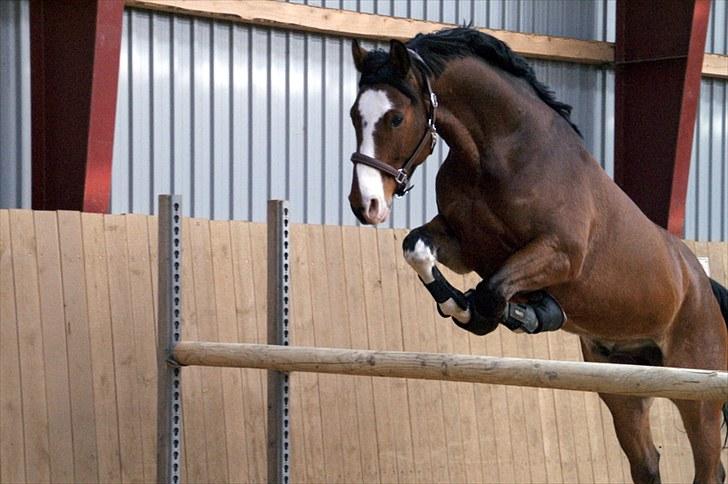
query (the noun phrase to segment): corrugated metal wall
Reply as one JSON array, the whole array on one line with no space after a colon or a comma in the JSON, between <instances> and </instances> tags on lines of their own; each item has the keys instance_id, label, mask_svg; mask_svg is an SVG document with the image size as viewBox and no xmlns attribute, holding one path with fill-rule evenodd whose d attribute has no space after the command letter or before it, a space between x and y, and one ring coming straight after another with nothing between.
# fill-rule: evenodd
<instances>
[{"instance_id":1,"label":"corrugated metal wall","mask_svg":"<svg viewBox=\"0 0 728 484\"><path fill-rule=\"evenodd\" d=\"M113 212L153 212L156 193L173 191L184 194L189 213L206 218L264 220L266 199L279 196L291 199L296 222L355 224L346 202L351 176L350 153L355 147L347 111L356 94L356 74L349 58L349 40L130 10L125 13L121 61L112 200ZM426 2L397 0L326 1L325 6L447 22L473 22L478 26L612 41L614 36L614 1L530 1L430 0ZM687 238L728 240L728 147L726 81L706 79L703 84L688 202ZM4 161L27 174L20 179L3 165L0 194L9 193L2 186L27 186L22 199L0 198L0 206L29 206L29 91L26 2L0 3L0 59L14 59L0 75L21 80L18 94L0 93L20 105L8 110L3 96L0 147ZM564 63L533 61L538 76L555 90L559 97L574 106L574 118L584 132L587 145L609 173L613 171L613 75L610 70ZM399 227L419 225L435 214L434 175L448 148L440 145L437 152L415 176L416 189L405 199L397 201L390 225ZM706 51L726 53L727 2L714 1ZM25 39L25 47L3 41L9 37ZM19 150L16 140L25 140Z\"/></svg>"},{"instance_id":2,"label":"corrugated metal wall","mask_svg":"<svg viewBox=\"0 0 728 484\"><path fill-rule=\"evenodd\" d=\"M728 240L728 82L715 79L702 79L701 96L694 142L687 197L685 238L695 240Z\"/></svg>"},{"instance_id":3,"label":"corrugated metal wall","mask_svg":"<svg viewBox=\"0 0 728 484\"><path fill-rule=\"evenodd\" d=\"M30 120L30 67L29 10L27 1L0 1L0 207L29 207L31 203Z\"/></svg>"},{"instance_id":4,"label":"corrugated metal wall","mask_svg":"<svg viewBox=\"0 0 728 484\"><path fill-rule=\"evenodd\" d=\"M113 211L151 212L155 193L172 190L187 195L190 214L207 217L264 220L266 198L289 197L298 220L311 223L355 223L346 203L352 171L349 155L356 147L347 109L356 97L357 74L350 59L349 40L250 27L132 10L125 13L113 181L112 207ZM554 88L564 100L580 107L574 117L584 130L587 142L599 158L611 163L610 130L611 109L612 75L606 70L572 64L537 62L538 75ZM447 149L442 146L415 176L416 188L407 199L396 202L392 223L397 227L421 224L436 214L433 186L436 169Z\"/></svg>"}]
</instances>

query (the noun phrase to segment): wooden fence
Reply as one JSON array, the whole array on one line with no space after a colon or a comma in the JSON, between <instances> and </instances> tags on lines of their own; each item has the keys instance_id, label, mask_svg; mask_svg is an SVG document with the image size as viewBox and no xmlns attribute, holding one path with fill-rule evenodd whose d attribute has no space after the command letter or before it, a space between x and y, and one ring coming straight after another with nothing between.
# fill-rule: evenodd
<instances>
[{"instance_id":1,"label":"wooden fence","mask_svg":"<svg viewBox=\"0 0 728 484\"><path fill-rule=\"evenodd\" d=\"M156 474L156 221L154 217L0 210L0 482L84 481L150 482ZM609 413L593 393L459 383L294 373L292 377L293 482L627 482L630 473L615 437ZM577 338L562 332L533 336L498 331L486 337L469 336L438 317L431 300L399 253L404 231L324 226L294 226L292 232L292 341L293 345L580 360ZM183 229L184 339L264 344L266 316L266 229L262 224L185 219ZM191 482L265 482L265 372L258 370L191 368L184 370L184 478ZM668 401L657 398L651 418L665 482L691 482L693 460L678 414ZM728 244L696 243L691 248L710 259L711 275L725 283L728 272ZM462 288L476 281L449 274Z\"/></svg>"}]
</instances>

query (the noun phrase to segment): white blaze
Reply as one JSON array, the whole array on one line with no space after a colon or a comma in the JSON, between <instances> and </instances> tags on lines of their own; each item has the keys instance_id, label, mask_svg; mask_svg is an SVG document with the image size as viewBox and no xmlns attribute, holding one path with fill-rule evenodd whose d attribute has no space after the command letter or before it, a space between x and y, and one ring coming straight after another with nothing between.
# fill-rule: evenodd
<instances>
[{"instance_id":1,"label":"white blaze","mask_svg":"<svg viewBox=\"0 0 728 484\"><path fill-rule=\"evenodd\" d=\"M385 92L381 90L367 90L359 97L358 108L362 122L362 141L358 152L370 157L376 158L375 150L374 135L375 126L382 116L393 107ZM381 173L377 169L358 163L356 167L357 180L363 203L367 206L372 199L377 199L379 206L380 214L387 209L382 177Z\"/></svg>"}]
</instances>

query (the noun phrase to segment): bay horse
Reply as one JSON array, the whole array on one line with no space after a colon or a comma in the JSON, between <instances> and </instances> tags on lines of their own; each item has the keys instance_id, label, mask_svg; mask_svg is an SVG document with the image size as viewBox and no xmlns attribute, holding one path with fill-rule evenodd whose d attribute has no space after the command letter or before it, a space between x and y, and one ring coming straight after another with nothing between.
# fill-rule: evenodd
<instances>
[{"instance_id":1,"label":"bay horse","mask_svg":"<svg viewBox=\"0 0 728 484\"><path fill-rule=\"evenodd\" d=\"M413 170L431 154L439 132L451 148L435 179L438 213L429 223L412 230L403 241L404 256L436 300L438 311L464 329L483 336L503 324L513 330L531 333L561 329L578 334L585 361L625 363L726 370L728 363L728 290L708 278L693 253L677 238L652 223L602 169L586 149L577 128L570 120L571 107L556 100L552 92L537 80L531 67L500 40L470 28L464 27L417 35L406 43L390 41L390 51L363 49L357 41L352 42L353 60L360 75L359 92L350 112L359 149L352 156L354 170L349 201L354 213L363 224L380 224L388 218L394 195L405 195ZM618 439L630 462L632 479L640 484L660 482L659 455L650 433L648 398L600 394L612 415ZM684 423L692 449L697 483L723 482L726 473L720 461L721 402L674 400ZM452 287L437 269L438 262L459 273L476 272L482 280L465 294Z\"/></svg>"}]
</instances>

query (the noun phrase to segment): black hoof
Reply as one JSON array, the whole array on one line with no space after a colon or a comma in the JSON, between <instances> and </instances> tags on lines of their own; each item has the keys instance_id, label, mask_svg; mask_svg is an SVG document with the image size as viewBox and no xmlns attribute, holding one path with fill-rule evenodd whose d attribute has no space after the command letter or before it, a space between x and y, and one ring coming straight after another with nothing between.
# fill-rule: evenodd
<instances>
[{"instance_id":1,"label":"black hoof","mask_svg":"<svg viewBox=\"0 0 728 484\"><path fill-rule=\"evenodd\" d=\"M452 319L455 325L467 331L480 336L485 335L495 330L498 326L500 321L490 318L484 317L478 310L476 306L476 297L477 290L471 290L465 293L465 297L471 317L468 323L462 323L453 317Z\"/></svg>"},{"instance_id":2,"label":"black hoof","mask_svg":"<svg viewBox=\"0 0 728 484\"><path fill-rule=\"evenodd\" d=\"M487 281L481 281L476 287L473 298L473 305L478 313L484 318L496 321L499 323L505 321L506 315L507 301L496 291L488 287Z\"/></svg>"}]
</instances>

